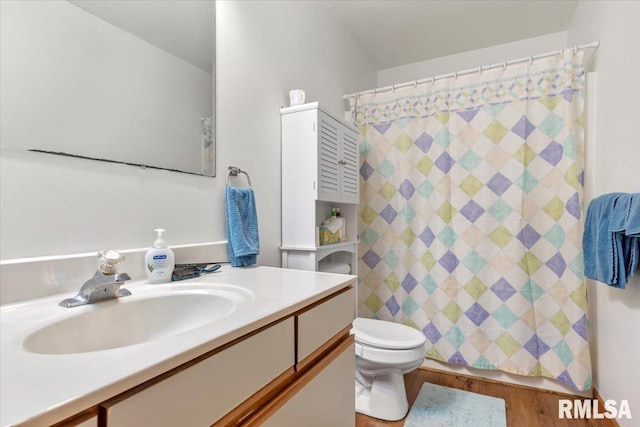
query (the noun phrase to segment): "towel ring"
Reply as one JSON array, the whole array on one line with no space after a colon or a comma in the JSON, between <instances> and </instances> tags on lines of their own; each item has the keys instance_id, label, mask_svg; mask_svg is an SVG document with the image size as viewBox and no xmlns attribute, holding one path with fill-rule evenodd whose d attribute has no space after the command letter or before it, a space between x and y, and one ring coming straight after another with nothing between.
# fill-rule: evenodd
<instances>
[{"instance_id":1,"label":"towel ring","mask_svg":"<svg viewBox=\"0 0 640 427\"><path fill-rule=\"evenodd\" d=\"M245 171L244 171L237 167L231 166L229 166L227 172L225 185L229 187L229 181L231 176L236 177L237 177L239 173L241 173L245 175L247 179L250 188L252 185L249 174Z\"/></svg>"}]
</instances>

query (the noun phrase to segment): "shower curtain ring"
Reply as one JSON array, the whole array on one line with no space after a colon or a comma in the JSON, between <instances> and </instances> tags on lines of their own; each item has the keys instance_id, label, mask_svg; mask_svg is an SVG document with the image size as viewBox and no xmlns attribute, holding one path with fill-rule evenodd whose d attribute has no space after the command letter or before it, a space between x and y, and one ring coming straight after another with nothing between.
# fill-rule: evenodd
<instances>
[{"instance_id":1,"label":"shower curtain ring","mask_svg":"<svg viewBox=\"0 0 640 427\"><path fill-rule=\"evenodd\" d=\"M573 46L573 51L574 55L577 54L578 48L578 46L576 45Z\"/></svg>"},{"instance_id":2,"label":"shower curtain ring","mask_svg":"<svg viewBox=\"0 0 640 427\"><path fill-rule=\"evenodd\" d=\"M456 70L454 73L454 80L458 81L457 80L458 76L458 72Z\"/></svg>"},{"instance_id":3,"label":"shower curtain ring","mask_svg":"<svg viewBox=\"0 0 640 427\"><path fill-rule=\"evenodd\" d=\"M505 62L507 61L503 62L503 71L506 71L507 66L507 62Z\"/></svg>"},{"instance_id":4,"label":"shower curtain ring","mask_svg":"<svg viewBox=\"0 0 640 427\"><path fill-rule=\"evenodd\" d=\"M417 87L418 81L416 80L414 80L414 89L418 88Z\"/></svg>"},{"instance_id":5,"label":"shower curtain ring","mask_svg":"<svg viewBox=\"0 0 640 427\"><path fill-rule=\"evenodd\" d=\"M533 61L533 56L531 56L530 55L529 60L530 65L532 65Z\"/></svg>"},{"instance_id":6,"label":"shower curtain ring","mask_svg":"<svg viewBox=\"0 0 640 427\"><path fill-rule=\"evenodd\" d=\"M479 68L478 66L478 71L476 71L480 74L478 75L482 75L483 69L481 65Z\"/></svg>"}]
</instances>

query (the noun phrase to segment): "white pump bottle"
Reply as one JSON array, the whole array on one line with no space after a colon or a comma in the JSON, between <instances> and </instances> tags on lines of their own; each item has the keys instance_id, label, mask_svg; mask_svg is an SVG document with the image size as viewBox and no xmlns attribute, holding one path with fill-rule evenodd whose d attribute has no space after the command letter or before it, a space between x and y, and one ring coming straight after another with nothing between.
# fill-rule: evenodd
<instances>
[{"instance_id":1,"label":"white pump bottle","mask_svg":"<svg viewBox=\"0 0 640 427\"><path fill-rule=\"evenodd\" d=\"M175 260L173 252L166 244L161 235L167 230L161 229L156 229L153 231L157 232L157 237L152 248L147 251L145 255L145 271L147 275L149 283L166 283L171 281L173 271L175 264Z\"/></svg>"}]
</instances>

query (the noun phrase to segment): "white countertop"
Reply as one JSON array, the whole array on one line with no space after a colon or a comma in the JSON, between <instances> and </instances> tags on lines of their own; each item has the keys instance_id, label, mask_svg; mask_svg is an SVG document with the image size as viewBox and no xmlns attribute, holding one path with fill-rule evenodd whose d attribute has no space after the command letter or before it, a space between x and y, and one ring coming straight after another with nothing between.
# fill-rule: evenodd
<instances>
[{"instance_id":1,"label":"white countertop","mask_svg":"<svg viewBox=\"0 0 640 427\"><path fill-rule=\"evenodd\" d=\"M0 314L1 366L0 425L40 426L55 423L100 403L139 384L233 340L294 312L353 283L356 276L351 276L264 267L234 268L226 265L218 272L182 282L173 282L174 285L198 283L216 285L233 285L247 290L255 296L255 300L220 320L184 333L145 343L95 352L50 355L30 353L21 344L28 335L48 324L80 313L89 306L70 308L58 307L58 302L74 294L64 294L2 306ZM127 282L124 286L135 295L137 289L149 293L149 286L145 281ZM98 303L89 309L100 308Z\"/></svg>"}]
</instances>

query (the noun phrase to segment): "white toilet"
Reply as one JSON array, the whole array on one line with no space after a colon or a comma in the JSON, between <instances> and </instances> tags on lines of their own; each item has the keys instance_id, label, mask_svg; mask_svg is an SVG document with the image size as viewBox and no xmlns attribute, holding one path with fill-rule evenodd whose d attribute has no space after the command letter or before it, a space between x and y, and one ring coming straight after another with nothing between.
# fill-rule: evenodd
<instances>
[{"instance_id":1,"label":"white toilet","mask_svg":"<svg viewBox=\"0 0 640 427\"><path fill-rule=\"evenodd\" d=\"M387 421L396 421L401 419L408 413L408 404L403 375L414 370L421 365L424 359L426 337L419 331L405 325L375 319L355 318L351 332L355 337L356 361L356 377L355 382L356 404L356 412Z\"/></svg>"}]
</instances>

